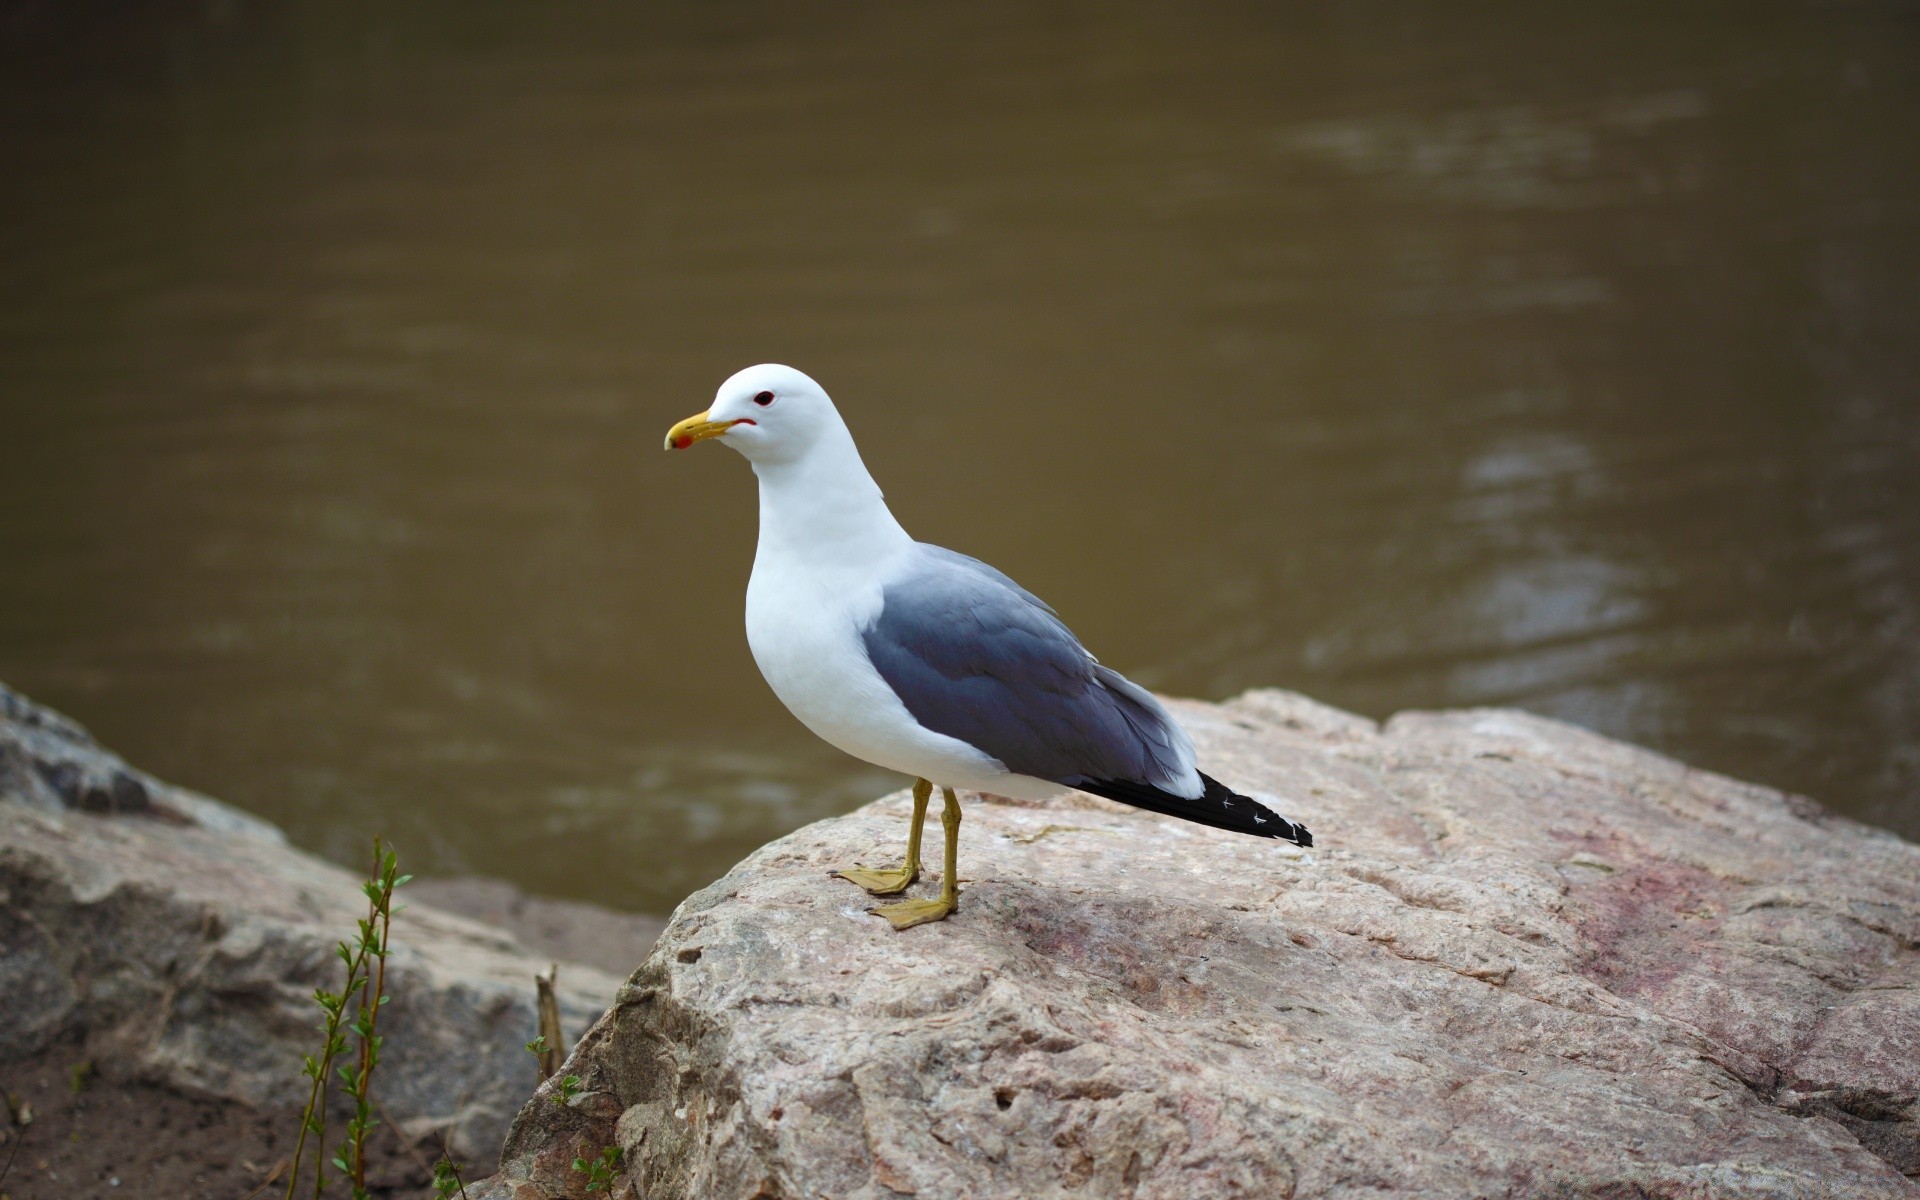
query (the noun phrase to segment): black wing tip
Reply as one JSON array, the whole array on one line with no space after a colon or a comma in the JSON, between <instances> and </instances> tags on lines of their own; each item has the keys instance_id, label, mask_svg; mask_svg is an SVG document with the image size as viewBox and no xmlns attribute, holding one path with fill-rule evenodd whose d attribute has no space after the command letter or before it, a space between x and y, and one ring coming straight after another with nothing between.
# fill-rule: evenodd
<instances>
[{"instance_id":1,"label":"black wing tip","mask_svg":"<svg viewBox=\"0 0 1920 1200\"><path fill-rule=\"evenodd\" d=\"M1155 786L1134 781L1078 779L1070 782L1070 786L1142 809L1241 834L1290 842L1305 849L1314 846L1313 836L1303 825L1290 821L1250 797L1239 794L1202 773L1203 791L1201 797L1182 797Z\"/></svg>"},{"instance_id":2,"label":"black wing tip","mask_svg":"<svg viewBox=\"0 0 1920 1200\"><path fill-rule=\"evenodd\" d=\"M1311 848L1314 844L1313 836L1305 826L1273 815L1270 810L1266 810L1262 809L1270 814L1280 827L1271 832L1264 828L1246 831L1255 835L1291 843L1302 848Z\"/></svg>"},{"instance_id":3,"label":"black wing tip","mask_svg":"<svg viewBox=\"0 0 1920 1200\"><path fill-rule=\"evenodd\" d=\"M1303 825L1280 816L1258 801L1233 791L1217 780L1202 773L1204 790L1201 801L1213 803L1239 817L1243 808L1251 808L1252 827L1240 830L1254 835L1290 842L1302 848L1311 848L1314 843L1311 832Z\"/></svg>"},{"instance_id":4,"label":"black wing tip","mask_svg":"<svg viewBox=\"0 0 1920 1200\"><path fill-rule=\"evenodd\" d=\"M1313 836L1305 826L1278 816L1269 809L1248 797L1236 797L1241 800L1256 805L1259 812L1252 818L1254 825L1250 828L1234 827L1235 831L1257 836L1291 843L1303 848L1311 848L1314 844Z\"/></svg>"}]
</instances>

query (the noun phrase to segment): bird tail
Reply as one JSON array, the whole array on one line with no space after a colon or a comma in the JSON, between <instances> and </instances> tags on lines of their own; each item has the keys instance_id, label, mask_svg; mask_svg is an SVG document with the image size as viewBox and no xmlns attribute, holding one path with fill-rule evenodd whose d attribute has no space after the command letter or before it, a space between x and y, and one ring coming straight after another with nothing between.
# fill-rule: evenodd
<instances>
[{"instance_id":1,"label":"bird tail","mask_svg":"<svg viewBox=\"0 0 1920 1200\"><path fill-rule=\"evenodd\" d=\"M1304 826L1286 819L1249 797L1235 793L1211 777L1201 774L1203 792L1198 798L1183 797L1147 783L1118 780L1077 780L1071 785L1086 792L1146 810L1237 833L1285 840L1306 848L1313 845L1312 835Z\"/></svg>"}]
</instances>

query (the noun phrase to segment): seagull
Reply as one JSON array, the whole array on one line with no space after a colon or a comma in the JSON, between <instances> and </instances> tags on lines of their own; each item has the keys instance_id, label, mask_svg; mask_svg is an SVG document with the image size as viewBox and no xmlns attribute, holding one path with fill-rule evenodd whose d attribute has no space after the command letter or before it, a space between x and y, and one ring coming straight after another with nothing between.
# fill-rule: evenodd
<instances>
[{"instance_id":1,"label":"seagull","mask_svg":"<svg viewBox=\"0 0 1920 1200\"><path fill-rule=\"evenodd\" d=\"M915 777L912 824L904 864L896 869L853 867L834 873L879 897L902 894L919 876L922 830L933 786L943 788L944 869L940 895L870 909L900 930L946 918L958 908L957 848L961 814L955 788L1039 801L1070 788L1219 829L1312 846L1309 830L1200 772L1189 735L1151 694L1095 659L1049 606L1003 573L964 554L913 540L890 512L836 407L818 382L792 367L765 363L738 371L720 386L710 409L673 425L665 439L670 451L717 439L746 457L758 479L761 510L757 548L746 596L746 632L752 655L773 692L810 731L853 757Z\"/></svg>"}]
</instances>

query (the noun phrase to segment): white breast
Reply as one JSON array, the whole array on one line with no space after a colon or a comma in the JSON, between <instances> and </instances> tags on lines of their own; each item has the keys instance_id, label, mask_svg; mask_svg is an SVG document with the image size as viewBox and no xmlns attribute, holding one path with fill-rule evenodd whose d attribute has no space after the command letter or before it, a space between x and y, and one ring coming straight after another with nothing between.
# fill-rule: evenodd
<instances>
[{"instance_id":1,"label":"white breast","mask_svg":"<svg viewBox=\"0 0 1920 1200\"><path fill-rule=\"evenodd\" d=\"M746 631L755 661L778 698L817 736L859 759L947 786L993 790L1011 778L996 760L965 743L921 727L870 662L859 632L877 617L882 603L881 572L825 572L763 553L757 557L747 590Z\"/></svg>"}]
</instances>

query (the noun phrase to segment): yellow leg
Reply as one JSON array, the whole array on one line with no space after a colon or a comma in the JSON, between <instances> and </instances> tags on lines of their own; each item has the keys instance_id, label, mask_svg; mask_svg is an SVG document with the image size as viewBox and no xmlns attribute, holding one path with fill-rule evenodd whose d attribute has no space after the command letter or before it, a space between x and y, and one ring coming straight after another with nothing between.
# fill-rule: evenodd
<instances>
[{"instance_id":1,"label":"yellow leg","mask_svg":"<svg viewBox=\"0 0 1920 1200\"><path fill-rule=\"evenodd\" d=\"M944 869L940 898L927 900L911 900L870 910L888 919L896 931L943 919L957 909L957 848L961 811L956 795L951 788L943 788L944 806L942 821L945 834Z\"/></svg>"},{"instance_id":2,"label":"yellow leg","mask_svg":"<svg viewBox=\"0 0 1920 1200\"><path fill-rule=\"evenodd\" d=\"M905 865L898 869L873 869L858 867L837 871L836 875L858 885L874 895L892 895L903 891L917 879L920 868L920 853L923 825L932 789L930 782L924 779L917 779L913 789L914 809Z\"/></svg>"}]
</instances>

